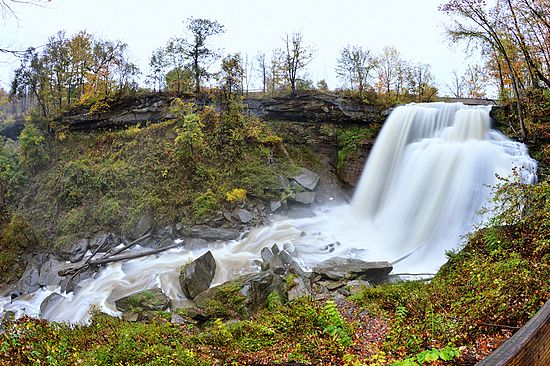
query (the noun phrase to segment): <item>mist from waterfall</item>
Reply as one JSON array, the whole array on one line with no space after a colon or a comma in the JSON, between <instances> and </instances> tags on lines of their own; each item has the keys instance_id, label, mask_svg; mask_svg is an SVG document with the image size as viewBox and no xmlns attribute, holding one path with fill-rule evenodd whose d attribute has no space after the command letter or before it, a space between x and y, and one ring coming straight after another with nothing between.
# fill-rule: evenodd
<instances>
[{"instance_id":1,"label":"mist from waterfall","mask_svg":"<svg viewBox=\"0 0 550 366\"><path fill-rule=\"evenodd\" d=\"M370 261L386 260L394 263L394 273L434 273L446 260L445 251L460 248L464 236L487 218L479 214L480 208L490 205L491 187L497 183L496 176L509 177L518 170L524 183L535 183L536 162L530 158L524 145L510 140L491 128L490 107L470 107L462 104L430 103L397 107L388 118L371 152L351 205L345 204L335 207L316 207L314 218L294 219L274 216L272 225L253 229L241 240L211 244L210 248L218 264L214 282L218 284L246 273L258 271L261 248L277 243L281 247L285 244L295 247L294 256L305 270L332 256L352 257ZM40 310L40 303L57 288L44 289L11 301L7 298L0 298L0 312L9 310L41 316L51 320L75 322L88 322L91 305L111 315L120 315L113 304L115 300L144 289L159 287L172 299L173 306L184 306L187 301L178 284L178 268L208 250L186 251L185 246L156 255L107 265L92 278L82 282L74 293L62 294L63 298Z\"/></svg>"}]
</instances>

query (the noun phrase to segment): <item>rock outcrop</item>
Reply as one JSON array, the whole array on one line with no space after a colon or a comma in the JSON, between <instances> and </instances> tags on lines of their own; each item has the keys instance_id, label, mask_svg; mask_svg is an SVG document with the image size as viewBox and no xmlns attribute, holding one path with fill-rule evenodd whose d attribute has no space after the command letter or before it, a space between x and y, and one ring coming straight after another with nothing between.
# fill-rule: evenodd
<instances>
[{"instance_id":1,"label":"rock outcrop","mask_svg":"<svg viewBox=\"0 0 550 366\"><path fill-rule=\"evenodd\" d=\"M180 286L185 296L190 299L193 299L202 292L209 288L214 276L216 269L216 262L210 250L208 252L182 268L180 273L179 280Z\"/></svg>"}]
</instances>

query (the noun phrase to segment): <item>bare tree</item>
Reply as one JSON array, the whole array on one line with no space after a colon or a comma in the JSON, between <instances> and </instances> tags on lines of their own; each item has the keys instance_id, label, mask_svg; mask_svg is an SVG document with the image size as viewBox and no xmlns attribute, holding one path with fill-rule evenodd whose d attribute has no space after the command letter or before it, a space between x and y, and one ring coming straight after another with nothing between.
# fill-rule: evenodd
<instances>
[{"instance_id":1,"label":"bare tree","mask_svg":"<svg viewBox=\"0 0 550 366\"><path fill-rule=\"evenodd\" d=\"M262 80L262 92L265 93L268 79L268 66L266 63L265 53L263 52L259 52L256 57L256 60L258 65L256 70L258 71Z\"/></svg>"},{"instance_id":2,"label":"bare tree","mask_svg":"<svg viewBox=\"0 0 550 366\"><path fill-rule=\"evenodd\" d=\"M303 44L303 33L297 32L289 36L288 33L283 40L285 44L284 65L285 76L291 88L292 94L296 96L296 84L298 73L304 69L312 60L314 55L314 49Z\"/></svg>"}]
</instances>

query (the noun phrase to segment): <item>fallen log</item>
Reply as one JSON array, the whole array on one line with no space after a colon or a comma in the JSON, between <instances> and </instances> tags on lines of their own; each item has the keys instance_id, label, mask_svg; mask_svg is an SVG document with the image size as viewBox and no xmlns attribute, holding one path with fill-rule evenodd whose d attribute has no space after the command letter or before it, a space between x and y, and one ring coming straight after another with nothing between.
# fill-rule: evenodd
<instances>
[{"instance_id":1,"label":"fallen log","mask_svg":"<svg viewBox=\"0 0 550 366\"><path fill-rule=\"evenodd\" d=\"M73 275L73 277L93 266L98 266L118 261L134 259L156 254L184 245L183 242L174 244L164 247L146 251L124 255L119 255L121 252L130 248L139 242L149 237L151 234L147 234L128 244L122 248L114 252L114 254L107 257L103 257L92 261L93 256L87 259L85 263L82 266L66 268L58 272L59 276Z\"/></svg>"}]
</instances>

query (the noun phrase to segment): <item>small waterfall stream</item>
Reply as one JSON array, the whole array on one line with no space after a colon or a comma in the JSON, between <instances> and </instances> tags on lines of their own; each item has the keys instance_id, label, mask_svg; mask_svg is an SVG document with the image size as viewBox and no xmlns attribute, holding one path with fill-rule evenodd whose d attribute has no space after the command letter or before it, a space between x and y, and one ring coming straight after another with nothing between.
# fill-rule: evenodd
<instances>
[{"instance_id":1,"label":"small waterfall stream","mask_svg":"<svg viewBox=\"0 0 550 366\"><path fill-rule=\"evenodd\" d=\"M435 272L446 260L445 251L459 247L463 236L484 220L478 213L482 207L490 204L491 186L497 183L496 175L503 177L511 176L517 168L524 183L536 182L536 162L530 158L524 145L510 140L500 133L490 128L490 107L469 107L459 103L426 103L397 107L388 118L372 150L351 204L328 208L316 207L316 217L302 219L274 218L271 226L253 229L243 240L212 244L210 248L217 262L217 271L213 283L218 284L243 274L259 270L257 263L262 248L277 243L282 247L286 242L291 244L301 265L307 269L324 260L334 256L353 257L369 261L385 259L394 263L394 272ZM12 301L9 297L0 298L0 313L13 310L17 315L28 314L56 321L87 322L92 305L111 315L120 315L114 305L114 300L147 288L160 287L172 300L173 305L180 306L187 302L178 284L178 269L184 264L200 256L208 249L193 251L178 248L157 255L107 265L93 278L83 281L74 293L62 294L63 298L52 303L40 313L40 304L49 294L60 290L55 288L42 289L34 293L21 296ZM329 248L328 243L337 243Z\"/></svg>"}]
</instances>

